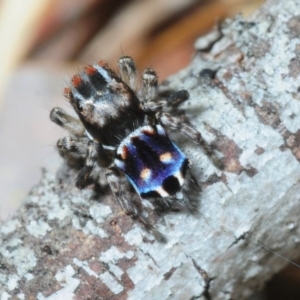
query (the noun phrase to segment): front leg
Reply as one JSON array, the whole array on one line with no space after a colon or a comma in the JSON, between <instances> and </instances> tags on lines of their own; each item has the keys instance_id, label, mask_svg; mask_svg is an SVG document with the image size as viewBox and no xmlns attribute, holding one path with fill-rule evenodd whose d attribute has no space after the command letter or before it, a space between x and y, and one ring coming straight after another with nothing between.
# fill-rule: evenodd
<instances>
[{"instance_id":1,"label":"front leg","mask_svg":"<svg viewBox=\"0 0 300 300\"><path fill-rule=\"evenodd\" d=\"M86 138L78 138L74 136L67 136L69 137L62 138L57 141L57 148L61 157L71 166L75 168L82 168L82 167L85 163L85 159L87 156L87 145L88 139Z\"/></svg>"},{"instance_id":2,"label":"front leg","mask_svg":"<svg viewBox=\"0 0 300 300\"><path fill-rule=\"evenodd\" d=\"M97 143L93 141L89 141L87 155L84 167L78 175L76 179L76 183L75 184L77 188L82 189L88 184L88 180L93 169L96 161L99 154L99 152L104 151L102 146Z\"/></svg>"},{"instance_id":3,"label":"front leg","mask_svg":"<svg viewBox=\"0 0 300 300\"><path fill-rule=\"evenodd\" d=\"M67 130L71 135L75 135L76 137L80 137L84 136L85 129L83 125L80 120L66 113L63 109L56 107L51 110L50 117L51 121L52 121L63 128Z\"/></svg>"},{"instance_id":4,"label":"front leg","mask_svg":"<svg viewBox=\"0 0 300 300\"><path fill-rule=\"evenodd\" d=\"M172 94L166 99L159 99L159 100L154 98L149 100L142 103L143 110L146 112L157 112L160 110L166 113L175 114L177 111L178 106L185 102L185 101L189 99L189 93L185 90L181 90Z\"/></svg>"},{"instance_id":5,"label":"front leg","mask_svg":"<svg viewBox=\"0 0 300 300\"><path fill-rule=\"evenodd\" d=\"M148 68L143 72L142 77L142 103L146 103L153 100L156 97L157 93L158 78L156 73L153 69L149 68Z\"/></svg>"},{"instance_id":6,"label":"front leg","mask_svg":"<svg viewBox=\"0 0 300 300\"><path fill-rule=\"evenodd\" d=\"M132 219L137 221L144 226L146 230L151 231L156 239L161 242L165 242L165 239L161 233L159 232L140 215L138 210L133 201L132 202L128 196L128 193L125 191L127 187L120 179L118 171L114 166L110 166L106 173L107 181L112 191L115 198L126 215L129 215Z\"/></svg>"},{"instance_id":7,"label":"front leg","mask_svg":"<svg viewBox=\"0 0 300 300\"><path fill-rule=\"evenodd\" d=\"M194 128L190 125L181 120L179 117L171 115L171 114L162 112L164 113L158 113L156 116L157 120L161 122L163 125L172 130L177 131L188 137L195 143L200 146L205 153L219 169L223 169L223 164L213 152L213 151L210 145L204 140L199 132Z\"/></svg>"},{"instance_id":8,"label":"front leg","mask_svg":"<svg viewBox=\"0 0 300 300\"><path fill-rule=\"evenodd\" d=\"M118 171L114 166L110 166L106 172L107 181L113 193L115 198L123 211L128 215L134 217L138 215L138 211L137 209L129 199L127 199L126 194L124 190L125 189L125 185L120 179Z\"/></svg>"},{"instance_id":9,"label":"front leg","mask_svg":"<svg viewBox=\"0 0 300 300\"><path fill-rule=\"evenodd\" d=\"M163 108L164 112L172 112L180 105L189 99L189 94L187 90L180 90L170 95L167 100L167 105Z\"/></svg>"},{"instance_id":10,"label":"front leg","mask_svg":"<svg viewBox=\"0 0 300 300\"><path fill-rule=\"evenodd\" d=\"M118 63L119 65L119 67L121 78L125 83L129 85L129 86L132 90L136 91L137 87L137 72L135 64L132 58L128 56L124 56L120 58Z\"/></svg>"}]
</instances>

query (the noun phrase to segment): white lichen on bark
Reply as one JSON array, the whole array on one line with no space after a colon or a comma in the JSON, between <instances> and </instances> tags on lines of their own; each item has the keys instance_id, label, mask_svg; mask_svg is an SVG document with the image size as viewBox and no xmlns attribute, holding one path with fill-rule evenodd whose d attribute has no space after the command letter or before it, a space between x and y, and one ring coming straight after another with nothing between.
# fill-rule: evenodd
<instances>
[{"instance_id":1,"label":"white lichen on bark","mask_svg":"<svg viewBox=\"0 0 300 300\"><path fill-rule=\"evenodd\" d=\"M190 214L185 212L169 213L155 220L157 228L167 236L167 243L159 243L128 217L119 213L119 208L110 194L95 197L92 189L77 191L73 185L76 172L65 167L55 176L44 171L41 183L34 188L16 215L1 226L0 243L0 290L2 299L103 299L111 297L115 299L208 299L207 293L213 299L244 299L288 263L284 260L263 248L258 242L290 259L294 259L299 250L300 180L300 76L300 4L298 0L278 1L268 1L249 21L238 17L223 24L219 38L210 49L202 50L205 40L196 42L197 51L190 66L168 80L163 89L187 89L190 93L190 99L183 108L193 124L208 141L212 142L219 156L223 158L225 169L221 171L215 168L207 157L196 146L185 140L181 144L182 148L193 163L193 170L203 189L199 197L198 214ZM207 292L207 278L212 278Z\"/></svg>"}]
</instances>

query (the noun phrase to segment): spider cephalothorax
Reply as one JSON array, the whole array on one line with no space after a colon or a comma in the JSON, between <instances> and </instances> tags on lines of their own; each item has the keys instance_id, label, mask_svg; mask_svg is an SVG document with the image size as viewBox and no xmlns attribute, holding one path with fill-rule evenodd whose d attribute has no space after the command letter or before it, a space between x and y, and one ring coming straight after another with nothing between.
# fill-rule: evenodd
<instances>
[{"instance_id":1,"label":"spider cephalothorax","mask_svg":"<svg viewBox=\"0 0 300 300\"><path fill-rule=\"evenodd\" d=\"M121 178L125 175L141 199L152 199L166 203L176 201L183 205L187 206L189 202L187 190L187 178L190 164L188 159L178 147L168 137L167 130L178 131L190 138L203 149L206 154L217 164L218 162L210 147L202 138L199 132L176 115L176 108L189 98L188 91L182 90L174 93L166 99L160 99L157 95L157 74L151 69L146 69L142 75L142 89L137 89L136 69L133 59L125 55L119 61L120 77L111 69L106 62L102 61L94 65L85 67L82 72L72 77L70 88L65 88L65 95L75 110L80 120L72 117L59 108L54 108L50 115L51 120L69 131L70 137L59 140L57 145L61 155L73 166L79 161L84 165L76 180L76 186L83 189L90 181L91 174L97 163L100 168L106 168L105 174L109 185L117 201L125 212L145 224L136 206L125 191L126 186Z\"/></svg>"}]
</instances>

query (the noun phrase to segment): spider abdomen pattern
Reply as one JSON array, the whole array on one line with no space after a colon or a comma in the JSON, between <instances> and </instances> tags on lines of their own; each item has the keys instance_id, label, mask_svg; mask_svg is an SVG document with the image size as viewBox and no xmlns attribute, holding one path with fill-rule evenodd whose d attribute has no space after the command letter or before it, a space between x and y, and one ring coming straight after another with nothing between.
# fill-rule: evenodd
<instances>
[{"instance_id":1,"label":"spider abdomen pattern","mask_svg":"<svg viewBox=\"0 0 300 300\"><path fill-rule=\"evenodd\" d=\"M164 129L161 125L150 126L146 125L137 129L123 140L117 150L117 155L113 162L120 170L124 172L135 189L138 194L143 198L161 198L172 196L181 190L185 177L188 166L188 160L179 148L172 142L171 142Z\"/></svg>"}]
</instances>

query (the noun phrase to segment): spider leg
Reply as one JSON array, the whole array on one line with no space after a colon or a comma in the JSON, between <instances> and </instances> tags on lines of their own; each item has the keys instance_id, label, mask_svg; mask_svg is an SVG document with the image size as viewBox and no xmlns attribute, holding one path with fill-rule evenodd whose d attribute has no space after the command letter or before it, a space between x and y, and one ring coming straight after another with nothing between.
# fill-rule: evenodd
<instances>
[{"instance_id":1,"label":"spider leg","mask_svg":"<svg viewBox=\"0 0 300 300\"><path fill-rule=\"evenodd\" d=\"M76 183L75 184L77 188L82 189L88 184L88 180L93 169L98 156L100 152L104 153L104 149L103 149L102 145L99 144L91 140L88 142L87 155L84 166L83 168L78 175L76 179Z\"/></svg>"},{"instance_id":2,"label":"spider leg","mask_svg":"<svg viewBox=\"0 0 300 300\"><path fill-rule=\"evenodd\" d=\"M129 85L129 87L135 91L137 88L137 72L136 67L134 61L131 57L127 56L124 56L119 59L118 63L121 76L121 78L125 83Z\"/></svg>"},{"instance_id":3,"label":"spider leg","mask_svg":"<svg viewBox=\"0 0 300 300\"><path fill-rule=\"evenodd\" d=\"M71 134L77 136L83 136L85 131L85 129L83 125L80 121L80 120L66 113L63 109L56 107L51 110L50 115L50 119L55 123L65 129Z\"/></svg>"},{"instance_id":4,"label":"spider leg","mask_svg":"<svg viewBox=\"0 0 300 300\"><path fill-rule=\"evenodd\" d=\"M78 168L82 167L84 164L85 157L87 156L87 148L86 146L88 142L87 138L78 138L74 136L68 136L70 137L65 137L58 140L57 142L57 146L60 156L65 159L68 164L73 167Z\"/></svg>"},{"instance_id":5,"label":"spider leg","mask_svg":"<svg viewBox=\"0 0 300 300\"><path fill-rule=\"evenodd\" d=\"M154 87L151 84L151 80L148 78L148 80L144 83L145 89L144 93L146 94L145 98L145 102L143 102L143 110L147 112L157 112L160 110L170 113L176 113L177 107L187 100L188 100L189 96L189 93L185 90L181 90L176 92L172 94L166 99L162 99L158 100L153 98L156 92L156 87L153 91L148 90ZM154 95L151 98L150 95L150 94Z\"/></svg>"},{"instance_id":6,"label":"spider leg","mask_svg":"<svg viewBox=\"0 0 300 300\"><path fill-rule=\"evenodd\" d=\"M199 132L194 128L190 125L180 119L179 117L171 115L172 114L162 112L157 114L156 117L163 125L170 129L175 131L179 131L182 134L188 137L195 143L200 146L207 156L211 159L215 166L216 166L221 169L223 168L223 164L222 163L213 152L213 151L210 145L204 140Z\"/></svg>"},{"instance_id":7,"label":"spider leg","mask_svg":"<svg viewBox=\"0 0 300 300\"><path fill-rule=\"evenodd\" d=\"M149 68L148 68L146 69L145 69L142 75L142 102L145 103L146 103L153 100L156 97L157 93L158 77L156 73L153 69Z\"/></svg>"},{"instance_id":8,"label":"spider leg","mask_svg":"<svg viewBox=\"0 0 300 300\"><path fill-rule=\"evenodd\" d=\"M189 94L187 90L180 90L170 95L167 100L167 105L164 109L164 111L169 111L176 108L187 100L189 99Z\"/></svg>"},{"instance_id":9,"label":"spider leg","mask_svg":"<svg viewBox=\"0 0 300 300\"><path fill-rule=\"evenodd\" d=\"M173 114L174 114L178 113L177 108L180 105L184 102L189 99L189 93L185 90L181 90L172 94L166 99L156 100L158 99L153 99L143 103L143 110L146 112L158 112L159 110Z\"/></svg>"},{"instance_id":10,"label":"spider leg","mask_svg":"<svg viewBox=\"0 0 300 300\"><path fill-rule=\"evenodd\" d=\"M107 181L113 193L115 198L126 215L128 215L134 220L136 220L144 226L146 230L150 231L154 234L155 238L161 242L165 241L165 238L150 224L141 216L140 216L139 212L137 208L129 198L125 191L126 187L124 183L120 180L119 175L117 170L114 166L110 166L106 173Z\"/></svg>"}]
</instances>

